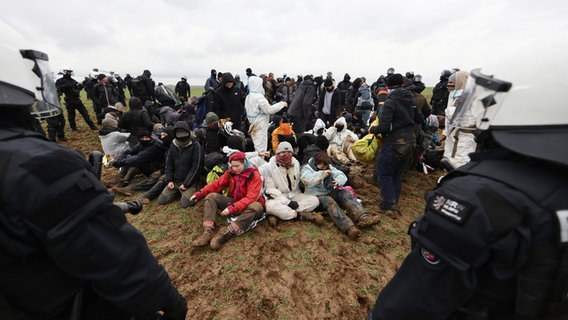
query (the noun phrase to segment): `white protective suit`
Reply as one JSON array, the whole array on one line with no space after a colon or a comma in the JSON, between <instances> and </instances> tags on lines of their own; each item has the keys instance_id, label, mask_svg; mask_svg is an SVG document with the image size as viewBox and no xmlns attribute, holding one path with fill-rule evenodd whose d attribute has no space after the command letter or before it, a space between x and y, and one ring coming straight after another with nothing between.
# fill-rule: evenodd
<instances>
[{"instance_id":1,"label":"white protective suit","mask_svg":"<svg viewBox=\"0 0 568 320\"><path fill-rule=\"evenodd\" d=\"M329 156L339 161L344 165L349 165L353 162L354 163L358 162L351 149L353 143L359 139L357 135L351 131L347 129L347 125L346 121L344 117L340 117L334 122L334 126L327 129L324 135L329 141L329 146L327 150ZM335 126L338 124L343 124L343 130L340 132L338 132Z\"/></svg>"},{"instance_id":2,"label":"white protective suit","mask_svg":"<svg viewBox=\"0 0 568 320\"><path fill-rule=\"evenodd\" d=\"M469 154L476 151L475 132L475 117L472 116L471 129L465 128L457 128L451 125L451 121L462 94L468 77L468 73L464 71L460 71L455 73L455 90L449 92L448 105L445 111L445 128L443 133L446 137L444 148L444 158L447 158L455 168L464 165L470 161Z\"/></svg>"},{"instance_id":3,"label":"white protective suit","mask_svg":"<svg viewBox=\"0 0 568 320\"><path fill-rule=\"evenodd\" d=\"M248 83L249 93L245 100L245 107L248 120L250 124L249 129L249 133L253 141L254 147L257 152L267 151L268 139L269 115L277 113L279 111L287 105L285 102L281 102L271 105L265 97L265 92L262 85L263 81L260 77L252 76L248 78Z\"/></svg>"},{"instance_id":4,"label":"white protective suit","mask_svg":"<svg viewBox=\"0 0 568 320\"><path fill-rule=\"evenodd\" d=\"M107 133L106 135L101 135L99 136L102 148L105 155L109 155L111 157L107 160L112 161L116 159L126 150L130 147L128 140L130 133L124 133L117 131Z\"/></svg>"},{"instance_id":5,"label":"white protective suit","mask_svg":"<svg viewBox=\"0 0 568 320\"><path fill-rule=\"evenodd\" d=\"M267 163L259 167L259 171L264 181L264 192L266 200L266 213L277 217L283 220L290 220L296 218L299 212L308 212L312 211L319 205L319 201L316 196L303 194L299 188L300 178L300 170L301 166L298 160L293 157L293 167L288 170L292 170L295 177L291 191L288 185L287 178L282 172L276 161L276 157L274 155ZM292 201L298 202L298 208L294 210L287 205Z\"/></svg>"}]
</instances>

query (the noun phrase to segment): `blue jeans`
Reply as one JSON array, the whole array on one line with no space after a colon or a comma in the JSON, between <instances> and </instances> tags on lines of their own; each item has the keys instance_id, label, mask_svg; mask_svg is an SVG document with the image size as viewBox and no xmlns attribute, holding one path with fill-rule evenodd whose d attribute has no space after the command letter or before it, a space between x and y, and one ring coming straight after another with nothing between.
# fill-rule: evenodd
<instances>
[{"instance_id":1,"label":"blue jeans","mask_svg":"<svg viewBox=\"0 0 568 320\"><path fill-rule=\"evenodd\" d=\"M402 144L400 145L383 145L377 159L378 180L380 185L382 199L379 205L381 210L386 210L397 209L399 199L402 186L402 176L405 169L412 154L412 144Z\"/></svg>"}]
</instances>

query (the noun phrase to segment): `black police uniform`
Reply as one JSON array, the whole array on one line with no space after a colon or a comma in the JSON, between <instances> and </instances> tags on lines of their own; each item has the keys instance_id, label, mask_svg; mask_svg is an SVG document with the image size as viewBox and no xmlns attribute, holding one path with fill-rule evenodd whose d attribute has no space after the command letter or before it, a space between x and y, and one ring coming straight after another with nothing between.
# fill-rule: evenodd
<instances>
[{"instance_id":1,"label":"black police uniform","mask_svg":"<svg viewBox=\"0 0 568 320\"><path fill-rule=\"evenodd\" d=\"M85 315L79 319L103 319L97 313L114 314L107 319L124 319L115 315L125 313L145 319L154 315L159 309L181 314L178 319L185 317L186 303L172 284L167 273L157 262L150 251L142 234L126 221L124 214L113 202L114 196L105 189L94 176L90 164L77 153L47 141L39 134L19 128L0 128L0 295L19 313L25 314L25 319L68 319L75 300L79 292L97 292L92 296L86 295L82 304Z\"/></svg>"},{"instance_id":2,"label":"black police uniform","mask_svg":"<svg viewBox=\"0 0 568 320\"><path fill-rule=\"evenodd\" d=\"M65 94L65 102L67 110L68 116L68 121L70 126L72 130L77 130L76 120L75 122L76 113L74 112L78 111L91 129L98 129L94 123L89 116L88 112L86 108L82 102L80 98L80 88L78 82L69 76L66 75L56 81L56 86L59 94Z\"/></svg>"},{"instance_id":3,"label":"black police uniform","mask_svg":"<svg viewBox=\"0 0 568 320\"><path fill-rule=\"evenodd\" d=\"M495 149L470 155L472 161L444 177L437 188L427 195L427 206L424 214L411 225L412 250L395 276L380 293L374 307L369 314L370 319L565 319L568 314L568 199L568 168L523 158L503 149Z\"/></svg>"}]
</instances>

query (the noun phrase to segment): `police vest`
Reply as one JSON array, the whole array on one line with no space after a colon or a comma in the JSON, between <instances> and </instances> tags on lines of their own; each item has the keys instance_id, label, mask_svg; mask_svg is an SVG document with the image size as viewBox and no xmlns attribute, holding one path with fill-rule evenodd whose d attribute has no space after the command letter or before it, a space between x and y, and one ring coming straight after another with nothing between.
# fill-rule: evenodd
<instances>
[{"instance_id":1,"label":"police vest","mask_svg":"<svg viewBox=\"0 0 568 320\"><path fill-rule=\"evenodd\" d=\"M525 211L522 217L515 214L486 210L493 229L502 233L521 224L528 224L531 234L530 254L517 276L516 313L515 317L544 319L542 315L554 317L568 315L568 199L568 169L557 167L553 171L544 163L540 163L534 166L518 162L495 160L485 160L478 162L471 162L455 170L446 176L442 181L458 176L470 175L482 177L496 181L516 190L532 200L535 207ZM545 222L553 224L553 234L542 234L542 230L535 229L531 225ZM551 236L555 238L554 242L546 241Z\"/></svg>"}]
</instances>

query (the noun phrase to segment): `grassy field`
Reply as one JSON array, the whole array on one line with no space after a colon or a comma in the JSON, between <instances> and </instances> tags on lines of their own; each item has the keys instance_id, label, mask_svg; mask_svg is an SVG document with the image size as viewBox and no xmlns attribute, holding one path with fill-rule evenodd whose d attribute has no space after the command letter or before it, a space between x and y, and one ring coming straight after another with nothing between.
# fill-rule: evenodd
<instances>
[{"instance_id":1,"label":"grassy field","mask_svg":"<svg viewBox=\"0 0 568 320\"><path fill-rule=\"evenodd\" d=\"M363 319L373 304L377 295L397 270L410 248L410 241L407 234L409 224L422 212L424 205L424 193L434 187L439 174L425 175L411 169L405 174L400 204L404 215L396 220L383 216L379 224L365 230L359 241L352 241L339 231L330 218L324 215L325 222L323 226L297 221L280 222L275 228L262 221L254 230L230 240L219 252L206 248L193 249L190 244L201 231L203 202L189 209L182 209L178 202L163 206L151 201L138 216L127 216L128 220L143 233L152 252L168 272L174 284L187 301L189 309L187 319ZM354 189L369 214L380 214L377 208L380 191L372 182L372 165L351 166L351 175L359 187ZM94 150L101 150L97 132L89 129L81 117L77 117L78 132L66 131L68 140L61 144L88 154ZM102 181L110 181L117 173L116 168L104 168ZM83 100L92 115L92 104L83 93ZM135 199L140 193L130 197L116 196L117 201ZM225 227L226 220L218 218L216 223ZM193 96L198 93L198 88L193 88Z\"/></svg>"}]
</instances>

